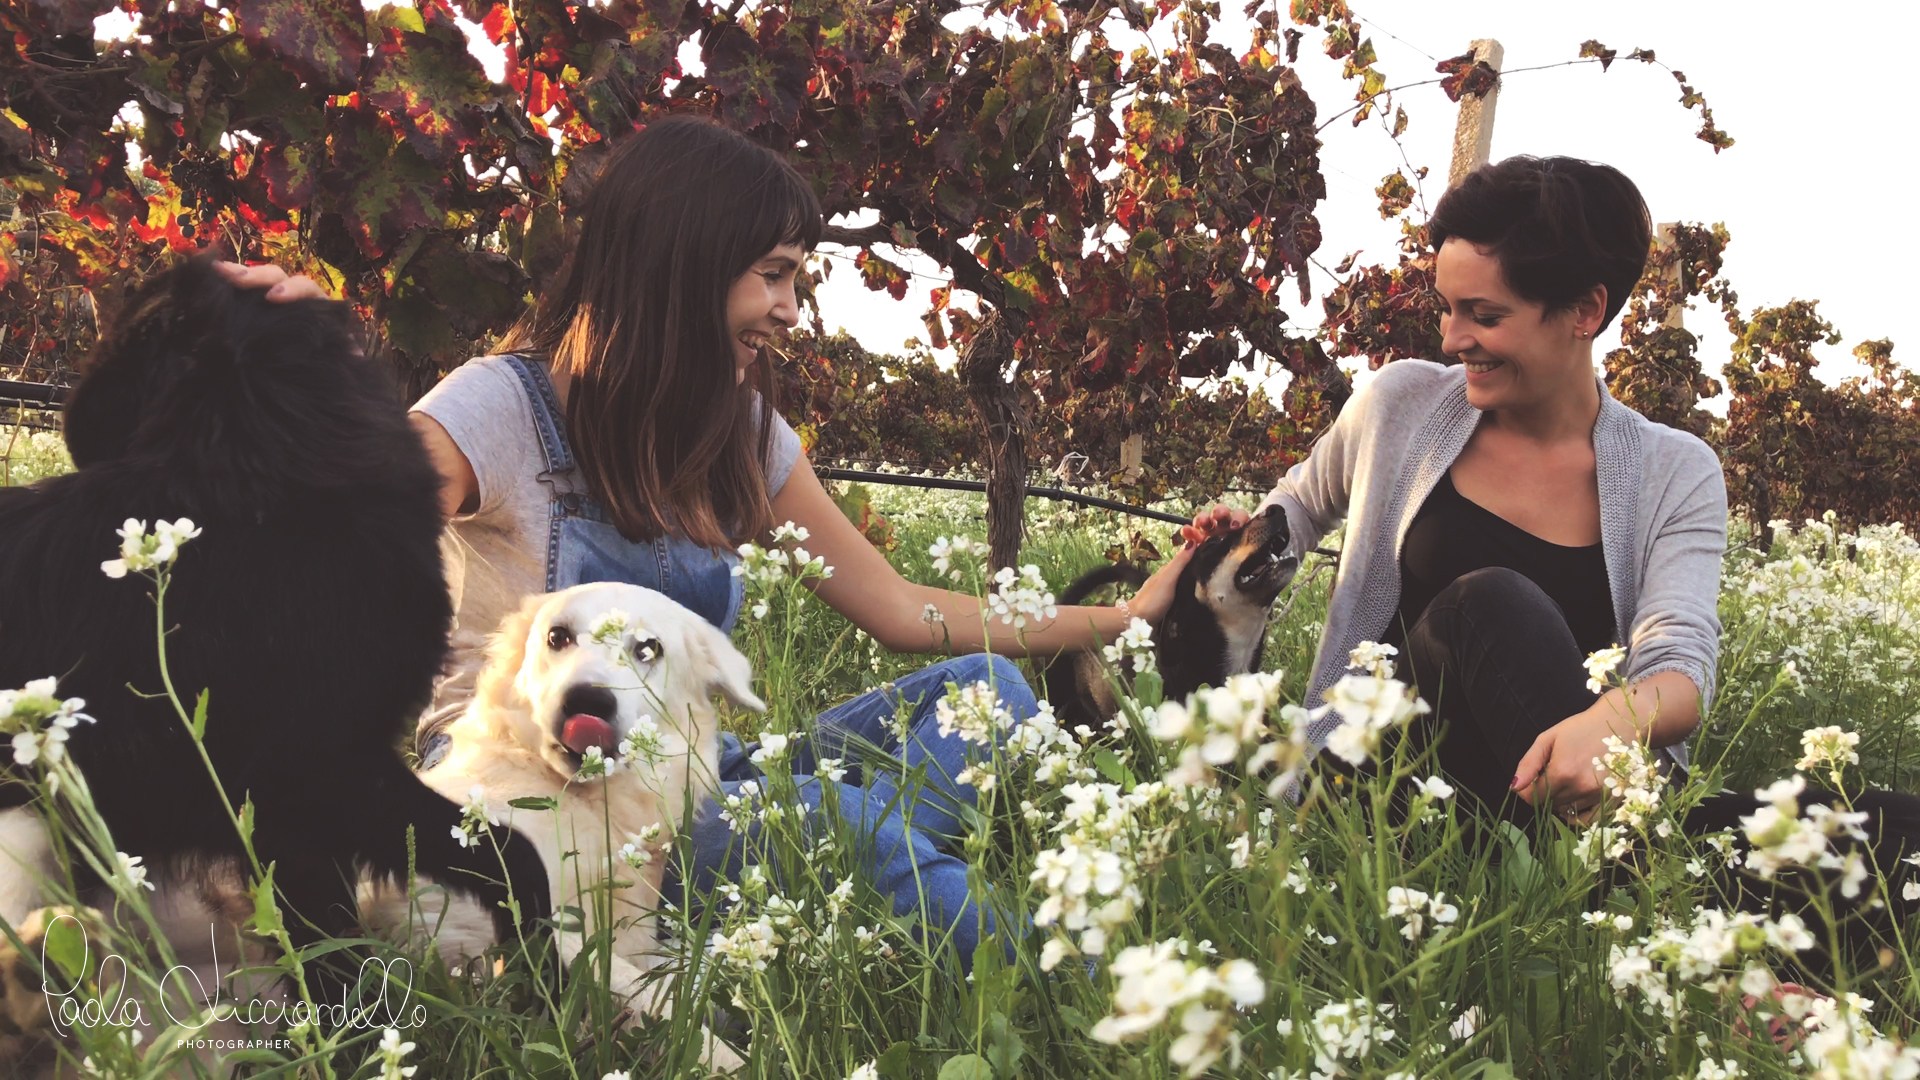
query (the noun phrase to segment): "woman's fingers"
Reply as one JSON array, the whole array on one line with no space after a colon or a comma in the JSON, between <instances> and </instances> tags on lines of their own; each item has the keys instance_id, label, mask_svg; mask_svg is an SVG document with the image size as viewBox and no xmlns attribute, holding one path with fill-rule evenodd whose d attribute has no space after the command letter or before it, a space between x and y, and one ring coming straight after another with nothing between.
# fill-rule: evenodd
<instances>
[{"instance_id":1,"label":"woman's fingers","mask_svg":"<svg viewBox=\"0 0 1920 1080\"><path fill-rule=\"evenodd\" d=\"M307 299L325 299L328 295L314 279L303 276L291 276L282 268L273 264L246 265L220 260L213 265L230 282L241 289L265 289L266 299L277 302Z\"/></svg>"},{"instance_id":2,"label":"woman's fingers","mask_svg":"<svg viewBox=\"0 0 1920 1080\"><path fill-rule=\"evenodd\" d=\"M1550 759L1553 743L1552 730L1538 736L1518 765L1510 787L1523 801L1538 807L1536 785Z\"/></svg>"},{"instance_id":3,"label":"woman's fingers","mask_svg":"<svg viewBox=\"0 0 1920 1080\"><path fill-rule=\"evenodd\" d=\"M1252 516L1245 511L1218 505L1195 514L1191 524L1181 526L1179 533L1181 541L1189 546L1201 543L1211 536L1243 526Z\"/></svg>"}]
</instances>

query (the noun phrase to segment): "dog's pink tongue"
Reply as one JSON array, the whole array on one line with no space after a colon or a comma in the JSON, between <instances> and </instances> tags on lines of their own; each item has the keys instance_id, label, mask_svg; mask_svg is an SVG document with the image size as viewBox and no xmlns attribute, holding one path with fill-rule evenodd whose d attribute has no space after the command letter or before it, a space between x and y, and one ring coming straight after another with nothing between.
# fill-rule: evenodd
<instances>
[{"instance_id":1,"label":"dog's pink tongue","mask_svg":"<svg viewBox=\"0 0 1920 1080\"><path fill-rule=\"evenodd\" d=\"M569 749L576 753L584 754L589 747L598 747L605 751L610 751L615 747L616 740L613 728L602 718L588 714L578 714L568 718L563 725L562 742Z\"/></svg>"}]
</instances>

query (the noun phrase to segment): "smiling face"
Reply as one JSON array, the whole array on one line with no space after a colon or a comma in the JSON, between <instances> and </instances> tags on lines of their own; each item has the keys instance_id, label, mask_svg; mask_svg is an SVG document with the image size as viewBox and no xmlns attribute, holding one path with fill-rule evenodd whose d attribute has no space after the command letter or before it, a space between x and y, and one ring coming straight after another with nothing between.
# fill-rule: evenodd
<instances>
[{"instance_id":1,"label":"smiling face","mask_svg":"<svg viewBox=\"0 0 1920 1080\"><path fill-rule=\"evenodd\" d=\"M1591 335L1604 305L1604 287L1595 286L1596 296L1584 297L1569 311L1549 312L1544 304L1522 298L1508 286L1497 258L1468 241L1452 237L1443 244L1436 258L1435 280L1442 307L1442 350L1466 366L1468 402L1481 411L1539 408L1563 397L1583 393L1593 380Z\"/></svg>"},{"instance_id":2,"label":"smiling face","mask_svg":"<svg viewBox=\"0 0 1920 1080\"><path fill-rule=\"evenodd\" d=\"M727 319L729 340L733 343L736 382L743 382L747 371L760 355L761 348L770 340L797 325L799 317L795 280L807 252L798 244L781 244L770 250L732 284L727 295Z\"/></svg>"}]
</instances>

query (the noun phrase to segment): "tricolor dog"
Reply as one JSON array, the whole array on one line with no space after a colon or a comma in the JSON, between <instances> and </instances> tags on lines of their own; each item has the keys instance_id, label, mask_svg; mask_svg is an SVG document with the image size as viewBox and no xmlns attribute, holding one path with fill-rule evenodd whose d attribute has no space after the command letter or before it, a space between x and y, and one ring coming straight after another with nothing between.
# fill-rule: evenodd
<instances>
[{"instance_id":1,"label":"tricolor dog","mask_svg":"<svg viewBox=\"0 0 1920 1080\"><path fill-rule=\"evenodd\" d=\"M1269 609L1294 575L1299 561L1290 550L1290 533L1283 510L1272 505L1241 527L1212 536L1200 544L1178 579L1172 604L1163 620L1151 629L1166 700L1182 700L1201 686L1221 686L1229 675L1254 671L1260 661ZM1047 695L1063 725L1071 730L1083 725L1099 731L1119 708L1114 690L1096 651L1084 650L1060 654L1045 671ZM1147 573L1129 564L1119 563L1084 574L1059 594L1060 605L1078 604L1097 589L1116 584L1139 585Z\"/></svg>"}]
</instances>

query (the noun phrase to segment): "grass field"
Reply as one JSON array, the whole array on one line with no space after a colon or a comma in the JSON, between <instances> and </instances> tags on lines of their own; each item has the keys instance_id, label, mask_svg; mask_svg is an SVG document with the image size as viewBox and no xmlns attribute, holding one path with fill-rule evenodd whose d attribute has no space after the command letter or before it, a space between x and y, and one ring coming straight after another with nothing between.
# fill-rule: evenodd
<instances>
[{"instance_id":1,"label":"grass field","mask_svg":"<svg viewBox=\"0 0 1920 1080\"><path fill-rule=\"evenodd\" d=\"M705 1015L759 1076L928 1078L1242 1076L1918 1076L1920 1051L1903 1045L1920 1013L1910 926L1818 983L1797 960L1831 944L1819 922L1731 915L1711 884L1730 854L1725 837L1688 838L1668 826L1705 790L1764 787L1796 771L1825 786L1919 786L1914 652L1920 615L1920 546L1897 528L1848 535L1814 522L1773 531L1762 551L1738 538L1726 566L1720 694L1696 744L1694 780L1675 791L1625 753L1614 763L1624 796L1616 818L1582 834L1555 824L1533 841L1512 830L1467 830L1443 783L1429 783L1409 815L1388 814L1388 783L1428 777L1425 765L1388 754L1378 779L1337 795L1311 785L1301 805L1271 798L1266 780L1228 781L1213 765L1293 762L1298 709L1331 575L1308 568L1270 633L1264 677L1170 711L1146 677L1120 728L1083 741L1039 726L998 750L964 851L981 894L1009 925L1035 924L1007 954L983 947L968 978L912 918L897 917L860 875L859 837L838 822L811 831L782 807L795 793L777 776L754 808L767 821L767 873L749 875L730 902L666 915L679 1008L675 1022L612 1025L618 1011L585 965L561 978L535 976L537 952L509 949L497 976L478 963L456 973L417 953L410 991L424 1011L381 1044L385 1024L292 1033L291 1048L243 1051L249 1069L290 1075L599 1077L693 1075L694 1022ZM750 586L768 613L739 630L771 712L734 721L742 731L805 734L819 708L925 663L884 653L787 576ZM895 534L890 556L910 578L937 580L929 550L940 537L984 535L978 498L886 489L872 495ZM1055 589L1129 540L1132 522L1036 503L1027 554ZM109 1076L161 1076L192 1068L164 1024L75 1026L65 1052ZM1897 896L1915 871L1862 881L1836 850L1781 789L1780 815L1759 843L1768 866L1829 861L1821 876ZM1368 746L1411 709L1402 689L1362 673L1352 688L1372 726L1353 741ZM116 916L129 926L150 894L119 877ZM78 828L70 839L111 869L112 841ZM29 706L18 698L0 711L8 732L30 729ZM1768 1013L1785 1015L1792 1039L1767 1039ZM131 978L150 982L164 964L149 956ZM127 956L143 953L134 938L113 938ZM1840 727L1804 746L1803 731ZM983 586L976 566L957 588ZM84 798L59 795L84 819Z\"/></svg>"}]
</instances>

